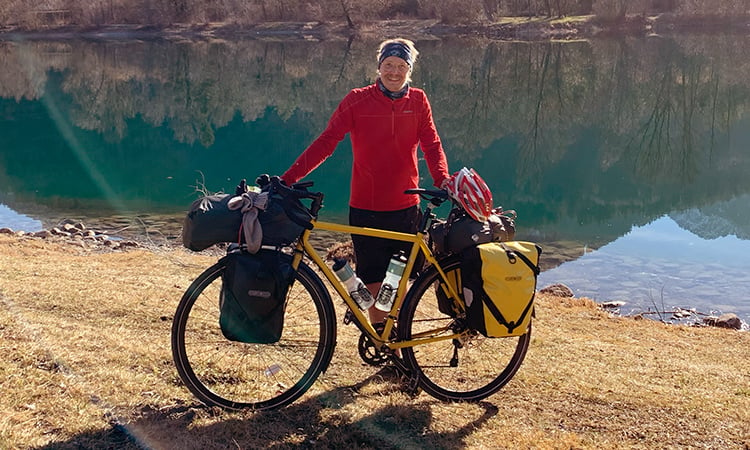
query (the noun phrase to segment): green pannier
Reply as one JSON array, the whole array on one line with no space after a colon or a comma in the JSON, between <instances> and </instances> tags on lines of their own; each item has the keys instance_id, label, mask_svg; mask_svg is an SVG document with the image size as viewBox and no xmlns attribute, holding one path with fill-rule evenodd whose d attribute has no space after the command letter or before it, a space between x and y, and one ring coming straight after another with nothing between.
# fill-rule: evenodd
<instances>
[{"instance_id":1,"label":"green pannier","mask_svg":"<svg viewBox=\"0 0 750 450\"><path fill-rule=\"evenodd\" d=\"M220 260L226 265L222 278L222 288L219 301L220 316L219 321L222 332L227 339L238 342L267 344L279 341L282 334L287 294L294 280L295 272L291 265L291 256L278 251L262 249L255 254L239 251L231 252Z\"/></svg>"},{"instance_id":2,"label":"green pannier","mask_svg":"<svg viewBox=\"0 0 750 450\"><path fill-rule=\"evenodd\" d=\"M463 298L467 306L467 320L469 327L488 337L498 337L519 336L526 333L531 322L537 277L540 272L539 263L541 248L534 243L517 241L491 242L466 248L461 254L461 278Z\"/></svg>"}]
</instances>

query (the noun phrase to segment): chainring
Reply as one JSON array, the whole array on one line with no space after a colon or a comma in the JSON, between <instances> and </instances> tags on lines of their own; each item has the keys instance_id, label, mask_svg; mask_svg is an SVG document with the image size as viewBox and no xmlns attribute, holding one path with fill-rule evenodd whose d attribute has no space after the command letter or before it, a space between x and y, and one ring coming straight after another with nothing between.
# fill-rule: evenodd
<instances>
[{"instance_id":1,"label":"chainring","mask_svg":"<svg viewBox=\"0 0 750 450\"><path fill-rule=\"evenodd\" d=\"M358 348L359 354L362 360L369 365L374 366L383 366L389 358L389 353L379 350L366 334L362 333L360 336L358 344ZM384 330L384 326L383 322L378 324L374 325L375 330L380 334ZM396 338L396 332L395 327L391 330L390 339Z\"/></svg>"}]
</instances>

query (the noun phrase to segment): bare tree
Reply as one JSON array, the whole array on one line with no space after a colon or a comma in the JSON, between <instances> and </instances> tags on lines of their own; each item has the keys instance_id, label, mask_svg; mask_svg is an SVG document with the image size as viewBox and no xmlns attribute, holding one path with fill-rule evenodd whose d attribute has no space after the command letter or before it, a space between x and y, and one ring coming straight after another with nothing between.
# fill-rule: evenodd
<instances>
[{"instance_id":1,"label":"bare tree","mask_svg":"<svg viewBox=\"0 0 750 450\"><path fill-rule=\"evenodd\" d=\"M347 23L348 27L351 29L355 28L355 25L351 17L351 12L350 14L351 6L349 5L349 1L345 0L340 0L341 7L344 13Z\"/></svg>"}]
</instances>

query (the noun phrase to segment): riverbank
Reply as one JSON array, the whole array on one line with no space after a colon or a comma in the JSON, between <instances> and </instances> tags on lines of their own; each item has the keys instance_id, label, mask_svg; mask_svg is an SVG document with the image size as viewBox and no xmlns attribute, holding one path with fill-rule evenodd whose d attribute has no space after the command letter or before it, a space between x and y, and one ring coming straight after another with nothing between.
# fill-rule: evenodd
<instances>
[{"instance_id":1,"label":"riverbank","mask_svg":"<svg viewBox=\"0 0 750 450\"><path fill-rule=\"evenodd\" d=\"M339 22L266 22L242 25L223 22L210 22L198 24L146 25L120 24L82 27L66 26L31 29L14 26L0 26L0 40L56 40L79 39L97 40L158 39L172 40L229 39L290 39L319 40L346 39L357 37L377 37L405 36L415 39L439 39L449 37L476 37L494 40L568 40L615 36L642 36L681 33L750 33L750 16L702 16L690 17L667 14L651 15L630 15L614 20L605 20L592 15L554 18L530 17L514 17L502 18L490 23L448 24L435 20L392 20L361 23L354 27Z\"/></svg>"},{"instance_id":2,"label":"riverbank","mask_svg":"<svg viewBox=\"0 0 750 450\"><path fill-rule=\"evenodd\" d=\"M307 396L282 411L271 413L229 413L201 407L179 381L169 353L171 318L180 297L191 281L216 258L178 248L131 248L115 251L99 251L68 243L0 234L0 379L4 399L0 404L0 447L5 448L281 448L303 447L414 448L484 448L488 442L502 442L506 448L568 449L663 448L721 448L746 450L750 445L750 375L747 371L748 333L708 327L687 327L613 316L587 299L539 294L530 352L516 377L498 394L477 405L440 403L423 394L411 398L376 368L361 364L356 352L357 330L342 324L343 311L337 301L339 340L332 365Z\"/></svg>"},{"instance_id":3,"label":"riverbank","mask_svg":"<svg viewBox=\"0 0 750 450\"><path fill-rule=\"evenodd\" d=\"M26 232L0 227L0 235L8 235L23 239L33 239L76 246L90 252L112 252L138 248L158 252L182 249L181 235L183 215L161 215L117 216L95 219L86 223L64 219L40 231ZM637 316L672 324L710 326L740 330L748 330L748 325L734 312L711 313L688 307L675 307L671 309L633 310L630 305L631 311L627 315L632 317ZM580 257L581 243L570 241L541 242L544 251L539 265L543 272ZM348 234L321 231L317 231L310 236L313 245L321 254L335 254L351 258L352 254L340 255L341 250L351 241ZM540 291L563 297L574 297L573 291L565 285L538 286ZM610 301L606 299L597 304L616 316L628 303L622 300ZM219 244L203 250L200 254L218 257L223 256L226 249L226 244ZM589 251L596 250L588 246Z\"/></svg>"}]
</instances>

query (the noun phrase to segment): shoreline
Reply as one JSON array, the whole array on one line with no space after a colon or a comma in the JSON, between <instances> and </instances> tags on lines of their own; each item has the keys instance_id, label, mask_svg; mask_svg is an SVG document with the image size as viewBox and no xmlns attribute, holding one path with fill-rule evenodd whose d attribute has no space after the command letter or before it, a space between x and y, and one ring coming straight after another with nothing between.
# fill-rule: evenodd
<instances>
[{"instance_id":1,"label":"shoreline","mask_svg":"<svg viewBox=\"0 0 750 450\"><path fill-rule=\"evenodd\" d=\"M583 16L552 18L524 17L516 18L505 18L491 23L469 24L448 24L428 19L413 19L378 21L363 23L351 28L344 23L304 22L268 22L242 25L224 22L213 22L198 24L173 24L164 26L145 24L111 24L96 26L80 26L66 25L32 29L9 25L0 25L0 41L83 40L177 40L190 39L197 40L228 39L333 40L401 35L424 39L440 39L448 37L468 37L501 40L533 41L540 40L575 40L602 37L639 37L687 33L750 33L750 15L737 17L709 16L687 17L668 14L650 15L631 15L615 20L603 20L594 16Z\"/></svg>"},{"instance_id":2,"label":"shoreline","mask_svg":"<svg viewBox=\"0 0 750 450\"><path fill-rule=\"evenodd\" d=\"M67 221L59 226L35 232L14 231L8 228L0 228L0 236L10 236L20 240L31 239L45 243L72 246L87 252L100 253L120 253L139 249L154 253L172 252L182 250L190 254L214 257L224 256L227 244L217 244L199 252L190 251L182 247L179 232L160 230L143 224L144 228L141 232L129 233L125 235L111 235L97 228L91 228L81 222ZM630 314L622 314L620 309L628 303L621 301L592 301L600 309L616 317L630 318L636 320L648 320L665 324L701 327L712 327L743 331L750 331L750 324L744 321L735 313L724 313L719 315L702 312L690 307L676 307L671 310L657 311L641 311ZM337 252L336 248L346 245L346 237L339 234L318 232L318 236L311 238L314 246L321 252ZM563 284L554 284L547 286L537 286L537 293L547 294L562 298L577 298L586 299L586 297L576 297L571 289Z\"/></svg>"}]
</instances>

